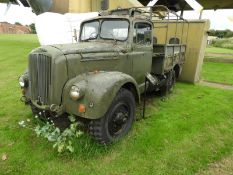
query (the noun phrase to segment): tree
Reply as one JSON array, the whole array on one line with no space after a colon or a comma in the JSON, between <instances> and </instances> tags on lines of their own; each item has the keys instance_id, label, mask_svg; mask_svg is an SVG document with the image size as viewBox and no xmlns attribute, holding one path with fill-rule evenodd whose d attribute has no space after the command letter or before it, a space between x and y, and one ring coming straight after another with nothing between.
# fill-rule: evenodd
<instances>
[{"instance_id":1,"label":"tree","mask_svg":"<svg viewBox=\"0 0 233 175\"><path fill-rule=\"evenodd\" d=\"M225 37L228 38L233 37L233 31L229 30L226 30L226 34Z\"/></svg>"},{"instance_id":2,"label":"tree","mask_svg":"<svg viewBox=\"0 0 233 175\"><path fill-rule=\"evenodd\" d=\"M38 33L36 31L35 24L33 23L29 25L30 29L31 29L31 33L34 34Z\"/></svg>"},{"instance_id":3,"label":"tree","mask_svg":"<svg viewBox=\"0 0 233 175\"><path fill-rule=\"evenodd\" d=\"M22 26L22 24L18 22L15 22L15 25L19 25Z\"/></svg>"},{"instance_id":4,"label":"tree","mask_svg":"<svg viewBox=\"0 0 233 175\"><path fill-rule=\"evenodd\" d=\"M215 30L211 29L210 31L209 29L209 36L215 36L219 38L228 38L233 37L233 31L229 30Z\"/></svg>"}]
</instances>

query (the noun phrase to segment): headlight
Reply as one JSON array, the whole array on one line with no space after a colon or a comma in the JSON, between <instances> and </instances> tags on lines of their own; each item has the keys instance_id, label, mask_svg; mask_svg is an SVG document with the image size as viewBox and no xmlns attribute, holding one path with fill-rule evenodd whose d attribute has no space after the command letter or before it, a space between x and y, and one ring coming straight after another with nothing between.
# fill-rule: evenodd
<instances>
[{"instance_id":1,"label":"headlight","mask_svg":"<svg viewBox=\"0 0 233 175\"><path fill-rule=\"evenodd\" d=\"M19 84L21 88L27 88L29 84L29 81L26 75L25 74L23 75L19 78Z\"/></svg>"},{"instance_id":2,"label":"headlight","mask_svg":"<svg viewBox=\"0 0 233 175\"><path fill-rule=\"evenodd\" d=\"M82 89L81 88L76 86L72 86L70 91L70 95L71 99L76 101L77 100L81 98L82 96L83 98L84 93Z\"/></svg>"},{"instance_id":3,"label":"headlight","mask_svg":"<svg viewBox=\"0 0 233 175\"><path fill-rule=\"evenodd\" d=\"M25 87L26 84L24 79L25 78L21 77L19 79L20 88L21 86L22 88Z\"/></svg>"}]
</instances>

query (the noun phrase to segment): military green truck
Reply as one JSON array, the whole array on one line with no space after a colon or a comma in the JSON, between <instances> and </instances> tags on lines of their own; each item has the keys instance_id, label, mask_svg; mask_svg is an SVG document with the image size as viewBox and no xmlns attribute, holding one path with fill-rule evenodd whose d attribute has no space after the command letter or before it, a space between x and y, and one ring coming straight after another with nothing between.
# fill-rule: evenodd
<instances>
[{"instance_id":1,"label":"military green truck","mask_svg":"<svg viewBox=\"0 0 233 175\"><path fill-rule=\"evenodd\" d=\"M135 105L140 102L141 94L147 90L153 91L170 92L176 80L180 75L185 58L185 50L186 46L180 43L161 44L157 44L155 36L153 36L156 25L151 19L168 21L166 15L171 12L166 8L156 8L154 7L145 9L141 8L118 9L108 12L102 12L98 17L84 21L81 25L79 42L74 44L56 45L42 46L32 51L29 56L29 61L28 70L18 79L23 93L22 101L31 106L32 111L35 115L58 118L70 115L75 116L86 124L91 135L99 142L105 144L115 142L128 133L135 119ZM164 10L158 13L158 9ZM178 20L183 19L179 17Z\"/></svg>"}]
</instances>

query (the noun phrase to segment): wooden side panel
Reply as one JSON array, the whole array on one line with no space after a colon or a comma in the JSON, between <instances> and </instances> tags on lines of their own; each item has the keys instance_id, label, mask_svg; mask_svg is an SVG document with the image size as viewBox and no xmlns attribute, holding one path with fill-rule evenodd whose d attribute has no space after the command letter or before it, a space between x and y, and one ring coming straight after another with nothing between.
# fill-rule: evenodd
<instances>
[{"instance_id":1,"label":"wooden side panel","mask_svg":"<svg viewBox=\"0 0 233 175\"><path fill-rule=\"evenodd\" d=\"M183 70L181 75L180 80L183 81L194 83L198 82L200 79L200 75L201 73L204 56L204 52L206 47L207 39L207 30L208 32L210 26L210 22L207 20L192 20L187 24L183 25L183 23L175 24L177 23L171 22L168 25L168 31L166 27L167 24L163 22L159 22L155 23L155 28L154 35L157 39L158 44L162 44L169 43L170 38L178 38L182 44L186 45L185 63L183 67Z\"/></svg>"}]
</instances>

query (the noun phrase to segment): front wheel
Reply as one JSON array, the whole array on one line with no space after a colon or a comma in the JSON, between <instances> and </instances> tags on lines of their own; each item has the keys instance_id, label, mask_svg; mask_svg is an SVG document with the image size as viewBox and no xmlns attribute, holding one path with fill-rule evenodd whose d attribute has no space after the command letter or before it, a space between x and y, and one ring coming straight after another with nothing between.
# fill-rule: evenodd
<instances>
[{"instance_id":1,"label":"front wheel","mask_svg":"<svg viewBox=\"0 0 233 175\"><path fill-rule=\"evenodd\" d=\"M98 141L103 144L106 144L114 142L118 140L124 136L128 133L133 123L135 114L135 100L133 94L129 91L125 89L121 89L116 96L107 112L104 117L101 118L96 120L92 120L89 125L89 131L92 136Z\"/></svg>"}]
</instances>

